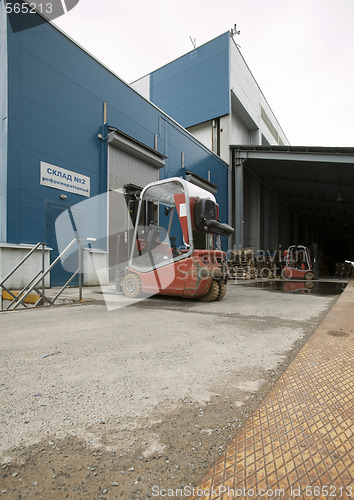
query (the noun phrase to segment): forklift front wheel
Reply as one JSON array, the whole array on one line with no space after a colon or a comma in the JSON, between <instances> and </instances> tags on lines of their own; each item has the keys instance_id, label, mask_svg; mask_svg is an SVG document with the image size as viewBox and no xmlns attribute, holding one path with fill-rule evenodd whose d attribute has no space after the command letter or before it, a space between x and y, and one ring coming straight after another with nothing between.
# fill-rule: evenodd
<instances>
[{"instance_id":1,"label":"forklift front wheel","mask_svg":"<svg viewBox=\"0 0 354 500\"><path fill-rule=\"evenodd\" d=\"M313 279L314 277L313 273L309 271L307 272L306 272L304 276L305 280L307 280L308 281Z\"/></svg>"},{"instance_id":2,"label":"forklift front wheel","mask_svg":"<svg viewBox=\"0 0 354 500\"><path fill-rule=\"evenodd\" d=\"M218 283L219 288L219 292L217 297L215 300L219 301L223 299L226 293L227 289L227 285L224 280L219 280Z\"/></svg>"},{"instance_id":3,"label":"forklift front wheel","mask_svg":"<svg viewBox=\"0 0 354 500\"><path fill-rule=\"evenodd\" d=\"M141 283L139 278L136 274L130 273L128 273L124 278L122 282L122 287L124 295L129 298L135 298L139 296L141 291Z\"/></svg>"},{"instance_id":4,"label":"forklift front wheel","mask_svg":"<svg viewBox=\"0 0 354 500\"><path fill-rule=\"evenodd\" d=\"M205 295L199 297L199 301L204 302L209 302L213 301L217 299L219 294L219 285L217 281L212 279L209 290Z\"/></svg>"}]
</instances>

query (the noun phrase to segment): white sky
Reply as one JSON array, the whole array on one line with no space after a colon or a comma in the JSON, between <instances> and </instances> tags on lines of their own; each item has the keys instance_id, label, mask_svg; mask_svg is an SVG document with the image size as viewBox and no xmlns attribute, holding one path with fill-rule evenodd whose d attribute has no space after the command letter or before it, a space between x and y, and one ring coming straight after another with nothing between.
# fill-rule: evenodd
<instances>
[{"instance_id":1,"label":"white sky","mask_svg":"<svg viewBox=\"0 0 354 500\"><path fill-rule=\"evenodd\" d=\"M196 38L197 47L231 29L236 22L241 34L234 39L241 47L241 52L279 122L292 145L335 146L354 146L354 0L112 0L81 0L75 8L54 21L60 28L127 82L131 82L194 49L189 37Z\"/></svg>"}]
</instances>

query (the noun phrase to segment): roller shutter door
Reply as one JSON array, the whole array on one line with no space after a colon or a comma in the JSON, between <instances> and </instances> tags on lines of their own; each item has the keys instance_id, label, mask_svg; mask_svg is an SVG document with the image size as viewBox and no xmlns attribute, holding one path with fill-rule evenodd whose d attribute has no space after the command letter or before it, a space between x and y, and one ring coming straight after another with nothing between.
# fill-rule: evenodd
<instances>
[{"instance_id":1,"label":"roller shutter door","mask_svg":"<svg viewBox=\"0 0 354 500\"><path fill-rule=\"evenodd\" d=\"M109 175L109 190L114 190L122 187L127 184L135 184L141 187L143 187L151 182L159 180L159 169L151 165L142 159L134 156L128 152L113 146L109 145L108 167Z\"/></svg>"}]
</instances>

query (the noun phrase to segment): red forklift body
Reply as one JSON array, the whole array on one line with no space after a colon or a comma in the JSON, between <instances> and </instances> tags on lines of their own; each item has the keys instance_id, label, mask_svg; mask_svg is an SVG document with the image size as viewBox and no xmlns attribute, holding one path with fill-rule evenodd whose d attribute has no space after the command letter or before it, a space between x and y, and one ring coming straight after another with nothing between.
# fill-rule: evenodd
<instances>
[{"instance_id":1,"label":"red forklift body","mask_svg":"<svg viewBox=\"0 0 354 500\"><path fill-rule=\"evenodd\" d=\"M301 245L291 245L284 253L284 263L282 271L282 276L287 279L312 280L314 277L312 269L312 266L309 249Z\"/></svg>"},{"instance_id":2,"label":"red forklift body","mask_svg":"<svg viewBox=\"0 0 354 500\"><path fill-rule=\"evenodd\" d=\"M143 190L140 196L138 212L130 258L122 284L123 293L130 298L136 297L140 294L160 294L187 297L197 297L204 301L219 300L225 295L228 272L225 253L220 248L220 235L230 236L234 229L218 220L218 207L214 197L211 193L180 178L172 178L149 184Z\"/></svg>"}]
</instances>

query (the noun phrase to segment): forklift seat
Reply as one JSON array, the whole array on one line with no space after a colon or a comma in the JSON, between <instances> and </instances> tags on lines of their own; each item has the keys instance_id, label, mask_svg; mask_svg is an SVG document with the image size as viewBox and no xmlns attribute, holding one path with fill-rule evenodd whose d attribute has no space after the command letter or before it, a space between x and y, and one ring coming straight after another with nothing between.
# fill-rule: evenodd
<instances>
[{"instance_id":1,"label":"forklift seat","mask_svg":"<svg viewBox=\"0 0 354 500\"><path fill-rule=\"evenodd\" d=\"M208 199L198 199L194 206L194 220L195 226L197 230L225 236L229 236L234 233L234 228L225 223L221 223L217 218L217 207L216 203L212 200Z\"/></svg>"},{"instance_id":2,"label":"forklift seat","mask_svg":"<svg viewBox=\"0 0 354 500\"><path fill-rule=\"evenodd\" d=\"M224 236L229 236L234 233L234 228L225 223L222 223L216 220L207 220L205 224L208 229L208 232L212 232L212 233Z\"/></svg>"}]
</instances>

